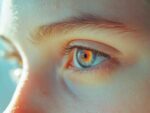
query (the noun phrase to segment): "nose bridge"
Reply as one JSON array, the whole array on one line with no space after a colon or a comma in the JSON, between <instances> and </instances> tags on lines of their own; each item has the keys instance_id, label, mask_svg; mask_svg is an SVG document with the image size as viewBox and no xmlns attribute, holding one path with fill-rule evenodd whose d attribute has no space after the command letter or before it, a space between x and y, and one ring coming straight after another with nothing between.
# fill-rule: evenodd
<instances>
[{"instance_id":1,"label":"nose bridge","mask_svg":"<svg viewBox=\"0 0 150 113\"><path fill-rule=\"evenodd\" d=\"M25 79L21 79L20 83L18 85L14 95L10 104L4 113L44 113L44 110L43 112L42 107L37 99L43 98L41 97L42 93L40 92L45 92L42 94L44 94L48 93L43 91L45 91L44 88L46 84L44 83L45 81L42 77L42 75L34 73L29 73L26 77L22 77Z\"/></svg>"}]
</instances>

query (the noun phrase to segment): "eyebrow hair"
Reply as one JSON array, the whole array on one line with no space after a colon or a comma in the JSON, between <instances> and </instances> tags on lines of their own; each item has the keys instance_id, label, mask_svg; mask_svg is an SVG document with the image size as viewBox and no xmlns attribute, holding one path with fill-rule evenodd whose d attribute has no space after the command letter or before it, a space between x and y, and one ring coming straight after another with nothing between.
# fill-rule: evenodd
<instances>
[{"instance_id":1,"label":"eyebrow hair","mask_svg":"<svg viewBox=\"0 0 150 113\"><path fill-rule=\"evenodd\" d=\"M32 41L37 42L37 41L40 42L46 38L43 38L49 36L50 38L50 35L56 33L54 34L59 33L66 33L74 29L79 28L83 28L87 27L87 28L89 27L95 29L105 28L106 29L116 29L126 32L132 31L134 29L131 29L126 25L122 23L108 20L106 19L104 19L100 17L88 14L83 15L78 17L72 17L68 19L64 20L63 21L54 23L47 25L40 26L39 28L35 30L34 34L30 34L32 35L31 38L32 36Z\"/></svg>"}]
</instances>

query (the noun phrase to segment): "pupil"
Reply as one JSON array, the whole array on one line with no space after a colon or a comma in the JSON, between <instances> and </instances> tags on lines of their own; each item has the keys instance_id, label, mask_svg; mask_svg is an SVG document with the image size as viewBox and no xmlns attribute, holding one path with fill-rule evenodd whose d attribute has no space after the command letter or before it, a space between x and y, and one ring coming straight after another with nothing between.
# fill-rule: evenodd
<instances>
[{"instance_id":1,"label":"pupil","mask_svg":"<svg viewBox=\"0 0 150 113\"><path fill-rule=\"evenodd\" d=\"M77 61L82 68L88 68L92 66L95 60L95 58L94 60L95 56L93 56L93 52L89 50L78 50L76 56L77 54Z\"/></svg>"},{"instance_id":2,"label":"pupil","mask_svg":"<svg viewBox=\"0 0 150 113\"><path fill-rule=\"evenodd\" d=\"M89 56L85 53L84 56L85 59Z\"/></svg>"}]
</instances>

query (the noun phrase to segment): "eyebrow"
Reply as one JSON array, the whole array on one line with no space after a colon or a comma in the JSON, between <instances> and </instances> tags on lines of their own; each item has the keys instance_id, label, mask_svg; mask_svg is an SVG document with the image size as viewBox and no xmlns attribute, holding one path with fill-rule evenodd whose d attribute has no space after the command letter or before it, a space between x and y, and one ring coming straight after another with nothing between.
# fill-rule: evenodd
<instances>
[{"instance_id":1,"label":"eyebrow","mask_svg":"<svg viewBox=\"0 0 150 113\"><path fill-rule=\"evenodd\" d=\"M8 37L4 37L6 36L0 34L0 41L1 41L6 44L10 46L13 50L14 51L8 52L7 50L6 54L2 55L4 54L0 54L0 58L10 58L8 59L12 58L16 58L20 61L22 61L22 59L18 52L16 51L18 51L16 47L10 39L9 41Z\"/></svg>"},{"instance_id":2,"label":"eyebrow","mask_svg":"<svg viewBox=\"0 0 150 113\"><path fill-rule=\"evenodd\" d=\"M86 28L99 29L103 28L108 29L115 29L125 32L130 32L134 30L130 28L126 25L122 23L108 20L97 16L86 14L87 15L83 15L78 17L72 17L68 19L64 20L63 21L54 23L47 25L40 26L39 28L35 30L34 34L30 34L32 35L31 38L32 36L32 41L37 42L37 41L40 42L45 39L46 36L50 37L51 33L52 34L67 33L68 32L78 28Z\"/></svg>"}]
</instances>

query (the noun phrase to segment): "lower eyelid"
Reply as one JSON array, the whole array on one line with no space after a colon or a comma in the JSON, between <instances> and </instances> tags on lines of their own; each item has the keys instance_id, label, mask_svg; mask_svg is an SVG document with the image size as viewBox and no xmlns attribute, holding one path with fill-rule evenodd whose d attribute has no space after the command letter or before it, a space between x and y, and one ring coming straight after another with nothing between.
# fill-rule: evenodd
<instances>
[{"instance_id":1,"label":"lower eyelid","mask_svg":"<svg viewBox=\"0 0 150 113\"><path fill-rule=\"evenodd\" d=\"M87 73L100 74L100 76L109 76L114 72L121 66L119 61L115 58L112 58L108 59L109 60L103 62L102 64L92 67L88 69L83 69L83 70L75 68L72 66L68 66L71 64L68 64L71 62L68 62L68 63L65 67L65 70L70 70L75 73L77 74L75 75L85 74L86 76Z\"/></svg>"},{"instance_id":2,"label":"lower eyelid","mask_svg":"<svg viewBox=\"0 0 150 113\"><path fill-rule=\"evenodd\" d=\"M64 74L65 78L71 80L74 84L78 84L78 85L82 84L89 85L97 85L95 84L99 85L104 83L108 83L106 81L112 80L112 77L116 75L113 73L117 72L118 69L119 71L119 62L118 64L115 60L114 62L112 58L110 61L105 62L102 66L98 66L92 69L87 70L83 70L83 71L72 68L68 69L67 68L65 72L64 70Z\"/></svg>"},{"instance_id":3,"label":"lower eyelid","mask_svg":"<svg viewBox=\"0 0 150 113\"><path fill-rule=\"evenodd\" d=\"M103 62L103 63L99 65L99 64L91 68L87 69L83 69L83 70L75 68L71 65L70 64L72 60L73 56L73 53L71 57L70 58L67 54L66 56L65 54L64 61L63 65L61 69L62 69L61 75L65 77L66 79L70 80L75 84L82 84L89 85L87 84L92 85L106 83L109 81L107 80L112 80L112 77L116 75L114 74L120 69L122 61L121 63L120 61L124 60L122 59L121 59L114 57L113 58L111 57L107 60Z\"/></svg>"},{"instance_id":4,"label":"lower eyelid","mask_svg":"<svg viewBox=\"0 0 150 113\"><path fill-rule=\"evenodd\" d=\"M113 72L117 71L117 68L118 70L120 66L121 66L119 61L116 59L113 58L103 64L101 68L103 74L106 75L112 75Z\"/></svg>"}]
</instances>

